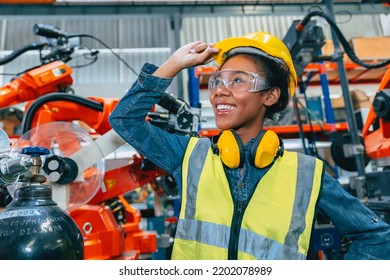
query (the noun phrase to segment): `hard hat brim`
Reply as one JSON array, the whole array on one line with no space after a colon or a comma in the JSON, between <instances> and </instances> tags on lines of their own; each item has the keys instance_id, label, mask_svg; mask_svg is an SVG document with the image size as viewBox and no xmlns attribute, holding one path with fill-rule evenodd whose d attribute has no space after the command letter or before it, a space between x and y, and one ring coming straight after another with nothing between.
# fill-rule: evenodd
<instances>
[{"instance_id":1,"label":"hard hat brim","mask_svg":"<svg viewBox=\"0 0 390 280\"><path fill-rule=\"evenodd\" d=\"M240 47L254 47L260 49L261 49L262 45L258 43L251 39L240 37L231 37L233 38L228 38L221 41L217 43L214 47L220 50L219 51L219 52L214 55L214 59L218 66L221 66L224 62L226 58L229 51L235 48Z\"/></svg>"}]
</instances>

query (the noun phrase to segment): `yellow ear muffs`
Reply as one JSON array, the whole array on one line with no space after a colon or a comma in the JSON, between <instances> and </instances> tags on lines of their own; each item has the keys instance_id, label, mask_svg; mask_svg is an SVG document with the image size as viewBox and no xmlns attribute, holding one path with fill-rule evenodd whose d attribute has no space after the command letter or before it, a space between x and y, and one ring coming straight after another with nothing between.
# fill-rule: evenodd
<instances>
[{"instance_id":1,"label":"yellow ear muffs","mask_svg":"<svg viewBox=\"0 0 390 280\"><path fill-rule=\"evenodd\" d=\"M262 130L256 137L252 146L250 157L250 163L259 169L267 167L278 157L283 155L284 147L283 142L274 131L268 130ZM243 166L245 159L244 145L238 135L234 130L225 130L220 132L217 138L212 138L212 145L213 153L218 155L226 166L230 168L238 168Z\"/></svg>"},{"instance_id":2,"label":"yellow ear muffs","mask_svg":"<svg viewBox=\"0 0 390 280\"><path fill-rule=\"evenodd\" d=\"M218 151L220 157L222 161L227 167L231 168L235 168L242 167L245 159L245 156L243 144L241 140L237 134L234 130L225 130L220 133L217 143Z\"/></svg>"},{"instance_id":3,"label":"yellow ear muffs","mask_svg":"<svg viewBox=\"0 0 390 280\"><path fill-rule=\"evenodd\" d=\"M261 169L267 167L273 162L275 158L282 155L284 149L283 146L283 142L277 135L274 131L268 130L264 130L259 133L254 142L251 151L251 164L256 167Z\"/></svg>"}]
</instances>

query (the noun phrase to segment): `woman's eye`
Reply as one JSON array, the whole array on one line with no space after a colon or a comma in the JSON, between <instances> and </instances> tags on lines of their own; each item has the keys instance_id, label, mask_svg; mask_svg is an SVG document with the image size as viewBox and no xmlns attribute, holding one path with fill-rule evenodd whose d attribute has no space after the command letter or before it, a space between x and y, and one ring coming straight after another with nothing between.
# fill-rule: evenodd
<instances>
[{"instance_id":1,"label":"woman's eye","mask_svg":"<svg viewBox=\"0 0 390 280\"><path fill-rule=\"evenodd\" d=\"M231 82L234 84L243 83L244 81L244 80L238 77L234 77L236 78L233 78Z\"/></svg>"},{"instance_id":2,"label":"woman's eye","mask_svg":"<svg viewBox=\"0 0 390 280\"><path fill-rule=\"evenodd\" d=\"M221 79L217 79L215 80L215 84L217 87L221 87L223 84L223 80Z\"/></svg>"}]
</instances>

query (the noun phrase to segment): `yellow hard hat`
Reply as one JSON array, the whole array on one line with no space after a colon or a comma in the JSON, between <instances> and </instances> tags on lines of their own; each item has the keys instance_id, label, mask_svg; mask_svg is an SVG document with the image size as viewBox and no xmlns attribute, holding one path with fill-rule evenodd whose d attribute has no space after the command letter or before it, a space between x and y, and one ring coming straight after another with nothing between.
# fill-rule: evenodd
<instances>
[{"instance_id":1,"label":"yellow hard hat","mask_svg":"<svg viewBox=\"0 0 390 280\"><path fill-rule=\"evenodd\" d=\"M221 50L213 56L218 66L222 65L227 57L232 54L233 50L237 48L237 53L248 53L269 56L282 59L285 63L289 69L294 78L290 80L289 90L291 95L294 95L296 85L297 77L290 52L286 46L283 41L278 38L267 32L253 32L240 37L233 37L225 39L219 42L214 47ZM256 52L249 51L254 48L260 50ZM246 49L245 47L251 47Z\"/></svg>"}]
</instances>

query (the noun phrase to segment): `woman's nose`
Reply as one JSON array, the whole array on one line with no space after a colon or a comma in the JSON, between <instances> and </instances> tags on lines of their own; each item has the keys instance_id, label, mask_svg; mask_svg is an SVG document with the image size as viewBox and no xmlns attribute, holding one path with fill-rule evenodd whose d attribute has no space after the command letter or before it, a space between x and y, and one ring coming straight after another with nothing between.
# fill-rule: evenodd
<instances>
[{"instance_id":1,"label":"woman's nose","mask_svg":"<svg viewBox=\"0 0 390 280\"><path fill-rule=\"evenodd\" d=\"M224 85L226 84L222 84L222 85L218 87L216 91L215 90L214 95L220 96L221 95L230 95L231 93L229 89Z\"/></svg>"}]
</instances>

